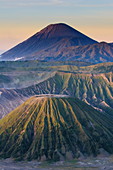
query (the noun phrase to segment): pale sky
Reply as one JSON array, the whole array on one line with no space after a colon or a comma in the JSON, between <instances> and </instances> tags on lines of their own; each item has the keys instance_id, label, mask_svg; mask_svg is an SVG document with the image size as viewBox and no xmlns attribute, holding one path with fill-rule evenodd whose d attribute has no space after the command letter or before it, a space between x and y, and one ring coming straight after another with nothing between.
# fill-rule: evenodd
<instances>
[{"instance_id":1,"label":"pale sky","mask_svg":"<svg viewBox=\"0 0 113 170\"><path fill-rule=\"evenodd\" d=\"M40 30L49 24L62 22L67 24L71 26L85 34L98 41L102 41L113 42L113 0L0 0L0 53L7 50L26 39Z\"/></svg>"}]
</instances>

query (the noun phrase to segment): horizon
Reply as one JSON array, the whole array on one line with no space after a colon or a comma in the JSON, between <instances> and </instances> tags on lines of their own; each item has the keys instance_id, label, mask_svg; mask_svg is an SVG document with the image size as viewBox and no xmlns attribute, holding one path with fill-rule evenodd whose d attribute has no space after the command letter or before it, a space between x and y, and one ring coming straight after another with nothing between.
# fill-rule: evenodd
<instances>
[{"instance_id":1,"label":"horizon","mask_svg":"<svg viewBox=\"0 0 113 170\"><path fill-rule=\"evenodd\" d=\"M65 23L69 25L79 31L97 41L113 42L113 32L112 34L113 26L113 4L112 0L106 1L108 0L102 0L98 1L96 0L91 2L90 0L78 0L75 2L74 0L70 0L70 2L62 0L31 0L27 0L27 4L25 0L19 0L21 1L13 0L0 0L0 7L1 13L0 20L1 18L0 37L0 53L4 52L25 40L48 25L58 23Z\"/></svg>"},{"instance_id":2,"label":"horizon","mask_svg":"<svg viewBox=\"0 0 113 170\"><path fill-rule=\"evenodd\" d=\"M2 50L0 48L0 55L7 51L11 49L17 45L31 37L35 34L39 32L43 29L50 25L61 24L65 24L71 27L85 35L94 40L100 42L98 43L103 42L112 43L112 40L111 42L103 41L98 41L98 40L93 38L86 34L75 28L67 23L61 22L63 23L59 22L55 22L57 23L51 23L42 28L38 31L34 33L31 35L28 36L30 37L27 37L19 42L18 42L12 46L10 47L8 48L10 49Z\"/></svg>"}]
</instances>

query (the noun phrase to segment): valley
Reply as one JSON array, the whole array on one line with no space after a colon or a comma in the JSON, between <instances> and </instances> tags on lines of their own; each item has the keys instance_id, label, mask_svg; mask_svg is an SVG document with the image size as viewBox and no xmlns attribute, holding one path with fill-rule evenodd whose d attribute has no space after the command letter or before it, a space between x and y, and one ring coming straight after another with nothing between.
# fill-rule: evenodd
<instances>
[{"instance_id":1,"label":"valley","mask_svg":"<svg viewBox=\"0 0 113 170\"><path fill-rule=\"evenodd\" d=\"M92 65L88 63L80 62L54 62L50 63L46 62L30 61L24 62L26 61L17 61L15 62L1 62L0 65L1 74L1 78L0 87L1 85L0 94L0 117L4 116L22 103L28 98L34 95L43 94L65 94L76 97L84 101L92 106L98 110L102 111L102 110L112 115L113 111L113 72L112 74L113 68L113 63L108 63ZM9 79L12 81L4 80L4 76L7 75L7 79Z\"/></svg>"}]
</instances>

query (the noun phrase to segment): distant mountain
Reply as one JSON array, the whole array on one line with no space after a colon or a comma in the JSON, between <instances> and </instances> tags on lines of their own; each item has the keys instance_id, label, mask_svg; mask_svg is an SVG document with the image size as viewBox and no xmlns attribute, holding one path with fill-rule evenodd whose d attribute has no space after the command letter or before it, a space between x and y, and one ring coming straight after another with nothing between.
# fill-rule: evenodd
<instances>
[{"instance_id":1,"label":"distant mountain","mask_svg":"<svg viewBox=\"0 0 113 170\"><path fill-rule=\"evenodd\" d=\"M98 42L94 40L81 33L73 28L65 24L60 23L58 24L52 24L48 26L28 39L15 47L9 50L1 55L1 60L32 60L37 59L42 60L46 59L47 60L54 60L54 51L52 54L52 59L51 57L47 59L46 54L42 57L41 56L41 50L43 54L43 50L53 49L55 46L55 52L58 52L63 48L74 46L81 46L85 45L94 44ZM37 54L38 53L40 54Z\"/></svg>"},{"instance_id":2,"label":"distant mountain","mask_svg":"<svg viewBox=\"0 0 113 170\"><path fill-rule=\"evenodd\" d=\"M0 121L0 158L14 158L17 160L31 160L35 159L43 161L44 160L56 160L54 161L69 159L78 158L81 156L95 156L99 154L101 149L113 154L113 126L112 121L109 116L99 112L94 109L90 106L83 102L78 99L67 96L57 95L41 95L35 96L27 100L26 102L10 113Z\"/></svg>"},{"instance_id":3,"label":"distant mountain","mask_svg":"<svg viewBox=\"0 0 113 170\"><path fill-rule=\"evenodd\" d=\"M62 42L62 47L61 45L59 49L59 44L54 45L47 49L40 52L35 53L33 56L34 59L40 58L38 57L39 55L41 59L49 61L80 61L96 63L109 62L113 62L113 46L105 42L98 43L90 45L78 46L76 46L64 47L65 42Z\"/></svg>"}]
</instances>

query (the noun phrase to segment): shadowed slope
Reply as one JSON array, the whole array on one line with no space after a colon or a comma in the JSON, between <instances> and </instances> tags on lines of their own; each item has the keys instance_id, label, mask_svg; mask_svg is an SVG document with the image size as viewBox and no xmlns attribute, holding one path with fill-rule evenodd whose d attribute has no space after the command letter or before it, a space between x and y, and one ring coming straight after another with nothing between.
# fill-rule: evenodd
<instances>
[{"instance_id":1,"label":"shadowed slope","mask_svg":"<svg viewBox=\"0 0 113 170\"><path fill-rule=\"evenodd\" d=\"M0 119L5 116L5 115L13 110L21 104L26 100L29 98L22 95L23 94L18 94L15 90L11 89L10 90L4 89L0 89Z\"/></svg>"},{"instance_id":2,"label":"shadowed slope","mask_svg":"<svg viewBox=\"0 0 113 170\"><path fill-rule=\"evenodd\" d=\"M33 53L37 53L47 49L48 48L53 48L53 45L56 46L56 51L59 51L59 49L62 49L62 45L64 47L69 47L75 45L73 46L80 45L85 45L97 43L98 42L94 40L81 33L73 28L65 24L61 23L57 24L52 24L46 27L39 32L34 35L25 41L19 44L18 45L2 54L0 59L3 60L30 60L35 59L44 60L44 57L41 57L40 54L35 58ZM45 54L45 60L46 58L46 52ZM52 58L54 56L54 52L53 54ZM50 59L51 61L51 58Z\"/></svg>"},{"instance_id":3,"label":"shadowed slope","mask_svg":"<svg viewBox=\"0 0 113 170\"><path fill-rule=\"evenodd\" d=\"M39 55L41 58L41 59L49 61L49 60L54 61L82 61L96 63L109 62L113 62L113 46L109 44L104 42L92 44L90 44L82 46L75 46L74 43L72 45L68 45L67 47L66 43L70 42L68 40L64 40L65 42L62 41L61 46L58 45L60 44L56 44L45 50L43 50L40 52L34 53L33 56L35 60Z\"/></svg>"},{"instance_id":4,"label":"shadowed slope","mask_svg":"<svg viewBox=\"0 0 113 170\"><path fill-rule=\"evenodd\" d=\"M25 41L21 43L9 50L4 53L0 56L0 60L9 60L13 61L22 60L33 60L52 61L82 61L95 63L112 62L113 62L113 43L109 43L103 42L99 43L96 41L81 33L75 29L65 24L61 23L57 24L53 24L49 25Z\"/></svg>"},{"instance_id":5,"label":"shadowed slope","mask_svg":"<svg viewBox=\"0 0 113 170\"><path fill-rule=\"evenodd\" d=\"M84 155L86 156L99 154L100 147L109 152L113 154L113 129L112 120L106 115L95 110L94 109L78 99L65 96L46 96L35 96L30 98L23 104L13 111L0 121L0 156L4 158L11 157L18 159L27 159L31 160L33 159L44 160L48 159L57 160L66 159L64 158L70 159Z\"/></svg>"}]
</instances>

